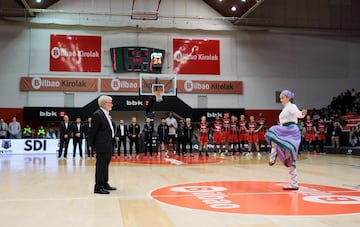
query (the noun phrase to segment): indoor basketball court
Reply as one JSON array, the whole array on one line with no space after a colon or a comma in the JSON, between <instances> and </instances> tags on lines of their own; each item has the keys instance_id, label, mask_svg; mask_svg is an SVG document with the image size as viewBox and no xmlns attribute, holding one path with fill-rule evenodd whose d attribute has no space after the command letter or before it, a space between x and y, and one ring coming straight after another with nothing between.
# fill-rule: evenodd
<instances>
[{"instance_id":1,"label":"indoor basketball court","mask_svg":"<svg viewBox=\"0 0 360 227\"><path fill-rule=\"evenodd\" d=\"M360 227L360 16L360 0L354 0L75 0L1 0L0 7L0 145L0 227Z\"/></svg>"}]
</instances>

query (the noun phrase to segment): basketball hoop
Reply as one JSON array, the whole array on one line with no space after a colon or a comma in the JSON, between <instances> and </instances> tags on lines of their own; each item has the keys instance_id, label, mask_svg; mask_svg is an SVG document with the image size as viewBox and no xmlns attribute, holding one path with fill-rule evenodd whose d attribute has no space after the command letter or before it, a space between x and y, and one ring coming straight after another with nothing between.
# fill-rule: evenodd
<instances>
[{"instance_id":1,"label":"basketball hoop","mask_svg":"<svg viewBox=\"0 0 360 227\"><path fill-rule=\"evenodd\" d=\"M161 90L157 90L159 91L154 91L154 94L156 98L156 102L161 102L163 99L163 91Z\"/></svg>"},{"instance_id":2,"label":"basketball hoop","mask_svg":"<svg viewBox=\"0 0 360 227\"><path fill-rule=\"evenodd\" d=\"M164 85L162 84L152 84L152 90L153 96L154 94L156 98L156 102L161 102L163 99L164 89Z\"/></svg>"}]
</instances>

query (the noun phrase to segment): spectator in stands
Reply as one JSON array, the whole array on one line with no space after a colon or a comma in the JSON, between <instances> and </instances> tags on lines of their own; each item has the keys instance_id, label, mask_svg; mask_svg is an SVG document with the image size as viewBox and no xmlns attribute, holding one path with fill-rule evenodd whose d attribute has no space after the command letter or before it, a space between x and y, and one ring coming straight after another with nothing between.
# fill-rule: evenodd
<instances>
[{"instance_id":1,"label":"spectator in stands","mask_svg":"<svg viewBox=\"0 0 360 227\"><path fill-rule=\"evenodd\" d=\"M50 128L47 132L46 134L46 138L49 139L56 139L57 137L56 138L56 134L54 130L54 129Z\"/></svg>"},{"instance_id":2,"label":"spectator in stands","mask_svg":"<svg viewBox=\"0 0 360 227\"><path fill-rule=\"evenodd\" d=\"M0 139L5 139L7 138L8 126L6 122L5 123L3 118L1 118L0 121Z\"/></svg>"},{"instance_id":3,"label":"spectator in stands","mask_svg":"<svg viewBox=\"0 0 360 227\"><path fill-rule=\"evenodd\" d=\"M335 121L333 124L332 136L331 137L332 144L332 148L339 148L340 146L340 137L342 130L342 128L339 122Z\"/></svg>"},{"instance_id":4,"label":"spectator in stands","mask_svg":"<svg viewBox=\"0 0 360 227\"><path fill-rule=\"evenodd\" d=\"M18 122L16 117L14 116L8 126L9 138L12 139L20 139L21 135L21 126L19 122Z\"/></svg>"},{"instance_id":5,"label":"spectator in stands","mask_svg":"<svg viewBox=\"0 0 360 227\"><path fill-rule=\"evenodd\" d=\"M352 146L356 146L358 142L358 133L356 129L356 127L351 127L349 134L349 144Z\"/></svg>"},{"instance_id":6,"label":"spectator in stands","mask_svg":"<svg viewBox=\"0 0 360 227\"><path fill-rule=\"evenodd\" d=\"M46 131L44 127L42 126L41 125L39 129L38 127L37 134L37 138L45 138L46 136Z\"/></svg>"}]
</instances>

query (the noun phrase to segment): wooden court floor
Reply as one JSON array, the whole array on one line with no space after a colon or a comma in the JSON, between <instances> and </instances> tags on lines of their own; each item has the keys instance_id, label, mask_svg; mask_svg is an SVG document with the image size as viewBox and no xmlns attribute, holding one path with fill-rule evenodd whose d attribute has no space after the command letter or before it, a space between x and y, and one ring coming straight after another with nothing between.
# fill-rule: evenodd
<instances>
[{"instance_id":1,"label":"wooden court floor","mask_svg":"<svg viewBox=\"0 0 360 227\"><path fill-rule=\"evenodd\" d=\"M336 226L360 226L360 157L348 155L301 154L297 162L300 185L300 191L283 191L281 185L287 182L289 177L286 168L278 163L271 167L267 165L268 157L265 153L260 157L255 156L215 157L195 157L160 159L155 158L150 159L141 157L140 160L127 160L122 157L113 159L110 168L110 184L119 188L108 195L93 194L94 172L95 159L70 158L58 161L55 155L0 155L0 226L7 227L69 226L138 227L207 226L226 227L247 226L262 227L317 226L321 227Z\"/></svg>"}]
</instances>

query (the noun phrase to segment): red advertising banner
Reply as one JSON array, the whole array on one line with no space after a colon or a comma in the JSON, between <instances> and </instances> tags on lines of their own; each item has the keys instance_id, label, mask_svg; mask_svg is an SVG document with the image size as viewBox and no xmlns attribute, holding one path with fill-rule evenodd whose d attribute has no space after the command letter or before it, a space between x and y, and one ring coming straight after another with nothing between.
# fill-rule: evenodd
<instances>
[{"instance_id":1,"label":"red advertising banner","mask_svg":"<svg viewBox=\"0 0 360 227\"><path fill-rule=\"evenodd\" d=\"M101 78L101 92L139 92L139 79L113 78Z\"/></svg>"},{"instance_id":2,"label":"red advertising banner","mask_svg":"<svg viewBox=\"0 0 360 227\"><path fill-rule=\"evenodd\" d=\"M96 92L98 87L98 78L60 78L38 77L21 77L20 84L20 90L23 91L62 91L67 92L65 91L82 92Z\"/></svg>"},{"instance_id":3,"label":"red advertising banner","mask_svg":"<svg viewBox=\"0 0 360 227\"><path fill-rule=\"evenodd\" d=\"M177 80L177 92L180 93L187 93L208 94L243 94L243 82L241 81L214 81L192 80Z\"/></svg>"},{"instance_id":4,"label":"red advertising banner","mask_svg":"<svg viewBox=\"0 0 360 227\"><path fill-rule=\"evenodd\" d=\"M91 36L69 35L63 35L51 34L50 39L50 71L77 72L101 72L101 36Z\"/></svg>"},{"instance_id":5,"label":"red advertising banner","mask_svg":"<svg viewBox=\"0 0 360 227\"><path fill-rule=\"evenodd\" d=\"M219 40L195 39L173 39L173 72L176 74L197 74L216 75L220 75L220 44Z\"/></svg>"}]
</instances>

